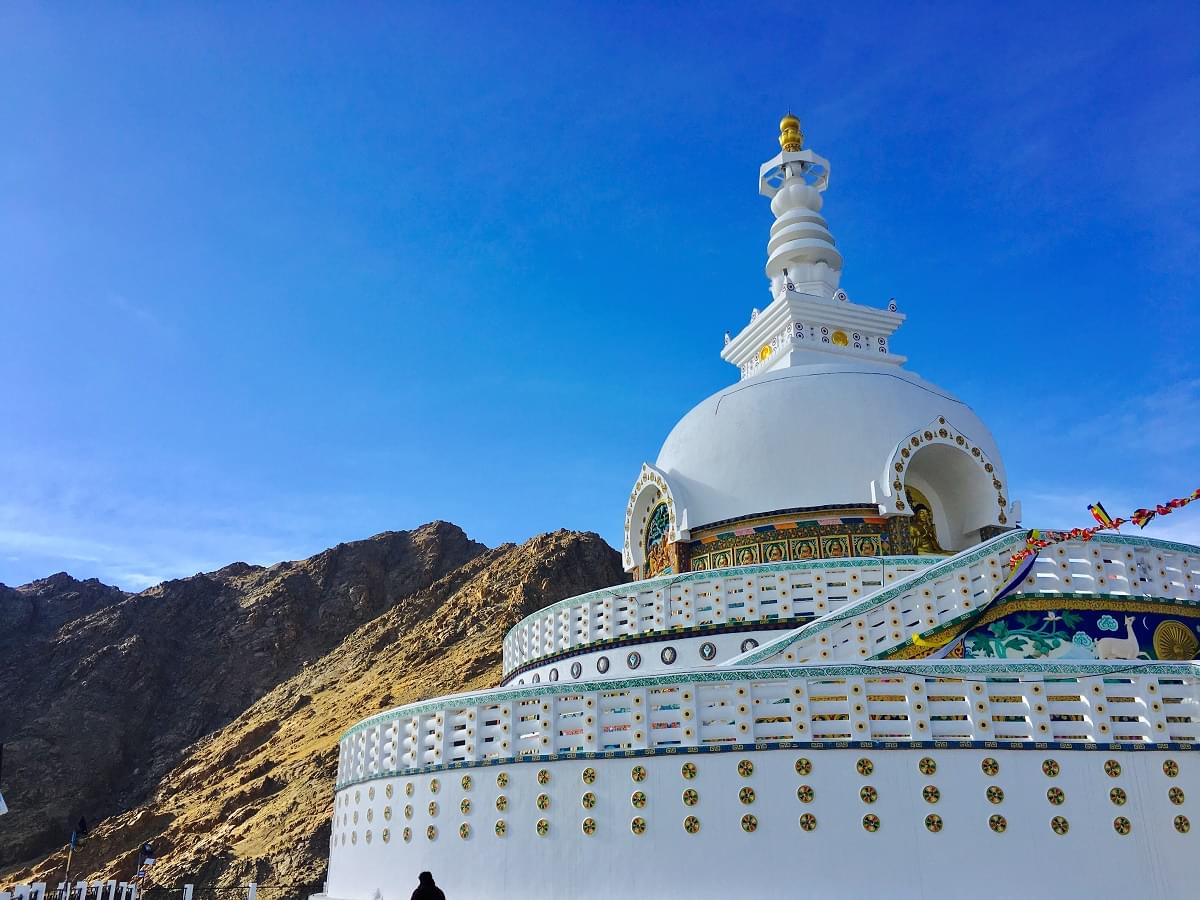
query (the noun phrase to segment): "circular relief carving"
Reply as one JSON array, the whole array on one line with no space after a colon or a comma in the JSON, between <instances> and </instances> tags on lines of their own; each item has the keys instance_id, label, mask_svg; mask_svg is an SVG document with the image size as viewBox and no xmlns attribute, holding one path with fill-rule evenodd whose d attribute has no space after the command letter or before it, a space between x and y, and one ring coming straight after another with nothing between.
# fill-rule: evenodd
<instances>
[{"instance_id":1,"label":"circular relief carving","mask_svg":"<svg viewBox=\"0 0 1200 900\"><path fill-rule=\"evenodd\" d=\"M759 642L753 638L746 638L741 643L740 647L743 654L750 650L759 647Z\"/></svg>"},{"instance_id":2,"label":"circular relief carving","mask_svg":"<svg viewBox=\"0 0 1200 900\"><path fill-rule=\"evenodd\" d=\"M354 802L357 804L361 802L361 792L356 789L354 797Z\"/></svg>"},{"instance_id":3,"label":"circular relief carving","mask_svg":"<svg viewBox=\"0 0 1200 900\"><path fill-rule=\"evenodd\" d=\"M636 783L640 783L645 781L647 777L647 771L643 765L635 765L631 771L631 778Z\"/></svg>"},{"instance_id":4,"label":"circular relief carving","mask_svg":"<svg viewBox=\"0 0 1200 900\"><path fill-rule=\"evenodd\" d=\"M1056 777L1060 774L1061 768L1058 762L1053 759L1045 759L1042 764L1042 772L1048 777Z\"/></svg>"},{"instance_id":5,"label":"circular relief carving","mask_svg":"<svg viewBox=\"0 0 1200 900\"><path fill-rule=\"evenodd\" d=\"M468 799L463 799L460 804L460 809L461 813L465 815L471 813L471 801Z\"/></svg>"},{"instance_id":6,"label":"circular relief carving","mask_svg":"<svg viewBox=\"0 0 1200 900\"><path fill-rule=\"evenodd\" d=\"M1120 764L1117 760L1109 759L1104 764L1104 770L1107 775L1114 778L1121 776L1122 769Z\"/></svg>"},{"instance_id":7,"label":"circular relief carving","mask_svg":"<svg viewBox=\"0 0 1200 900\"><path fill-rule=\"evenodd\" d=\"M754 815L746 814L741 819L741 826L744 831L749 832L754 832L757 828L757 819Z\"/></svg>"},{"instance_id":8,"label":"circular relief carving","mask_svg":"<svg viewBox=\"0 0 1200 900\"><path fill-rule=\"evenodd\" d=\"M584 808L589 810L595 808L597 801L596 795L590 791L583 794L581 798L581 803Z\"/></svg>"},{"instance_id":9,"label":"circular relief carving","mask_svg":"<svg viewBox=\"0 0 1200 900\"><path fill-rule=\"evenodd\" d=\"M365 843L370 844L372 840L372 832L369 828L365 833Z\"/></svg>"},{"instance_id":10,"label":"circular relief carving","mask_svg":"<svg viewBox=\"0 0 1200 900\"><path fill-rule=\"evenodd\" d=\"M1114 805L1123 806L1127 801L1127 795L1125 790L1119 787L1114 787L1109 794L1110 800Z\"/></svg>"},{"instance_id":11,"label":"circular relief carving","mask_svg":"<svg viewBox=\"0 0 1200 900\"><path fill-rule=\"evenodd\" d=\"M472 776L468 775L463 775L461 781L461 785L463 790L470 791L473 787L473 781Z\"/></svg>"},{"instance_id":12,"label":"circular relief carving","mask_svg":"<svg viewBox=\"0 0 1200 900\"><path fill-rule=\"evenodd\" d=\"M856 769L859 775L864 776L868 776L872 774L874 770L874 766L871 760L867 758L860 758L856 764Z\"/></svg>"},{"instance_id":13,"label":"circular relief carving","mask_svg":"<svg viewBox=\"0 0 1200 900\"><path fill-rule=\"evenodd\" d=\"M437 794L440 789L440 782L438 778L433 778L429 783L429 789L432 794Z\"/></svg>"},{"instance_id":14,"label":"circular relief carving","mask_svg":"<svg viewBox=\"0 0 1200 900\"><path fill-rule=\"evenodd\" d=\"M878 798L878 791L873 787L869 785L861 788L860 791L860 798L864 803L873 804Z\"/></svg>"},{"instance_id":15,"label":"circular relief carving","mask_svg":"<svg viewBox=\"0 0 1200 900\"><path fill-rule=\"evenodd\" d=\"M373 822L373 809L368 808L366 812L366 822Z\"/></svg>"},{"instance_id":16,"label":"circular relief carving","mask_svg":"<svg viewBox=\"0 0 1200 900\"><path fill-rule=\"evenodd\" d=\"M390 831L388 828L384 828L381 833L381 838L384 843L388 843L390 840Z\"/></svg>"},{"instance_id":17,"label":"circular relief carving","mask_svg":"<svg viewBox=\"0 0 1200 900\"><path fill-rule=\"evenodd\" d=\"M506 835L507 829L506 823L502 818L501 820L497 820L494 827L495 833L498 837L502 837Z\"/></svg>"},{"instance_id":18,"label":"circular relief carving","mask_svg":"<svg viewBox=\"0 0 1200 900\"><path fill-rule=\"evenodd\" d=\"M402 837L405 842L410 842L412 837L412 832L410 827L405 827L402 833Z\"/></svg>"},{"instance_id":19,"label":"circular relief carving","mask_svg":"<svg viewBox=\"0 0 1200 900\"><path fill-rule=\"evenodd\" d=\"M639 652L635 651L632 651L627 654L627 665L630 670L635 670L641 665L641 656Z\"/></svg>"},{"instance_id":20,"label":"circular relief carving","mask_svg":"<svg viewBox=\"0 0 1200 900\"><path fill-rule=\"evenodd\" d=\"M795 770L798 775L803 776L807 776L811 774L812 770L812 764L810 760L806 758L798 758L795 764Z\"/></svg>"},{"instance_id":21,"label":"circular relief carving","mask_svg":"<svg viewBox=\"0 0 1200 900\"><path fill-rule=\"evenodd\" d=\"M393 785L390 783L385 786L385 797L389 799L393 797L394 790Z\"/></svg>"},{"instance_id":22,"label":"circular relief carving","mask_svg":"<svg viewBox=\"0 0 1200 900\"><path fill-rule=\"evenodd\" d=\"M559 679L559 673L557 667L555 667L550 670L549 677L549 682L557 682Z\"/></svg>"},{"instance_id":23,"label":"circular relief carving","mask_svg":"<svg viewBox=\"0 0 1200 900\"><path fill-rule=\"evenodd\" d=\"M1177 762L1171 759L1168 759L1163 762L1162 766L1164 774L1168 777L1173 778L1177 777L1179 773L1179 767Z\"/></svg>"},{"instance_id":24,"label":"circular relief carving","mask_svg":"<svg viewBox=\"0 0 1200 900\"><path fill-rule=\"evenodd\" d=\"M351 843L355 845L357 844L357 832L352 832L350 838L351 836Z\"/></svg>"},{"instance_id":25,"label":"circular relief carving","mask_svg":"<svg viewBox=\"0 0 1200 900\"><path fill-rule=\"evenodd\" d=\"M1172 786L1169 790L1168 796L1171 803L1175 805L1182 805L1185 801L1185 796L1184 792L1181 788Z\"/></svg>"},{"instance_id":26,"label":"circular relief carving","mask_svg":"<svg viewBox=\"0 0 1200 900\"><path fill-rule=\"evenodd\" d=\"M984 774L989 777L994 777L998 774L999 768L998 762L994 758L988 757L981 761L981 769Z\"/></svg>"},{"instance_id":27,"label":"circular relief carving","mask_svg":"<svg viewBox=\"0 0 1200 900\"><path fill-rule=\"evenodd\" d=\"M404 811L405 818L411 820L414 814L413 806L410 804L406 804Z\"/></svg>"},{"instance_id":28,"label":"circular relief carving","mask_svg":"<svg viewBox=\"0 0 1200 900\"><path fill-rule=\"evenodd\" d=\"M743 787L739 792L739 799L742 804L747 805L754 803L755 799L755 793L752 787Z\"/></svg>"},{"instance_id":29,"label":"circular relief carving","mask_svg":"<svg viewBox=\"0 0 1200 900\"><path fill-rule=\"evenodd\" d=\"M581 677L582 671L582 666L580 662L577 661L572 663L570 670L572 678L577 679Z\"/></svg>"},{"instance_id":30,"label":"circular relief carving","mask_svg":"<svg viewBox=\"0 0 1200 900\"><path fill-rule=\"evenodd\" d=\"M805 813L800 816L799 821L800 828L806 832L815 830L817 823L816 816L810 813Z\"/></svg>"},{"instance_id":31,"label":"circular relief carving","mask_svg":"<svg viewBox=\"0 0 1200 900\"><path fill-rule=\"evenodd\" d=\"M433 825L429 825L426 830L427 839L431 841L436 839L437 835L437 828Z\"/></svg>"},{"instance_id":32,"label":"circular relief carving","mask_svg":"<svg viewBox=\"0 0 1200 900\"><path fill-rule=\"evenodd\" d=\"M544 793L538 795L535 801L536 807L540 810L544 811L548 809L550 805L550 799L548 795Z\"/></svg>"},{"instance_id":33,"label":"circular relief carving","mask_svg":"<svg viewBox=\"0 0 1200 900\"><path fill-rule=\"evenodd\" d=\"M868 814L863 817L862 821L862 825L865 830L869 832L876 832L879 828L881 823L879 817L873 814Z\"/></svg>"},{"instance_id":34,"label":"circular relief carving","mask_svg":"<svg viewBox=\"0 0 1200 900\"><path fill-rule=\"evenodd\" d=\"M1113 821L1114 830L1121 835L1126 835L1130 833L1132 825L1129 819L1123 816L1118 816Z\"/></svg>"},{"instance_id":35,"label":"circular relief carving","mask_svg":"<svg viewBox=\"0 0 1200 900\"><path fill-rule=\"evenodd\" d=\"M687 833L692 834L698 833L700 829L700 822L697 817L688 815L684 820L683 825L684 829Z\"/></svg>"},{"instance_id":36,"label":"circular relief carving","mask_svg":"<svg viewBox=\"0 0 1200 900\"><path fill-rule=\"evenodd\" d=\"M368 800L374 801L375 796L375 789L373 786L368 789Z\"/></svg>"},{"instance_id":37,"label":"circular relief carving","mask_svg":"<svg viewBox=\"0 0 1200 900\"><path fill-rule=\"evenodd\" d=\"M660 658L663 664L670 665L676 661L677 656L677 652L673 646L664 647L660 654Z\"/></svg>"},{"instance_id":38,"label":"circular relief carving","mask_svg":"<svg viewBox=\"0 0 1200 900\"><path fill-rule=\"evenodd\" d=\"M797 797L800 802L804 803L808 803L812 802L815 796L815 791L810 785L804 784L797 787Z\"/></svg>"},{"instance_id":39,"label":"circular relief carving","mask_svg":"<svg viewBox=\"0 0 1200 900\"><path fill-rule=\"evenodd\" d=\"M508 806L508 798L504 795L500 795L496 797L495 805L496 809L502 812L507 810Z\"/></svg>"},{"instance_id":40,"label":"circular relief carving","mask_svg":"<svg viewBox=\"0 0 1200 900\"><path fill-rule=\"evenodd\" d=\"M462 823L459 828L459 834L461 839L465 840L469 838L471 832L470 825L466 823Z\"/></svg>"},{"instance_id":41,"label":"circular relief carving","mask_svg":"<svg viewBox=\"0 0 1200 900\"><path fill-rule=\"evenodd\" d=\"M1048 789L1046 794L1048 802L1052 805L1062 805L1065 801L1065 793L1061 788L1053 787Z\"/></svg>"},{"instance_id":42,"label":"circular relief carving","mask_svg":"<svg viewBox=\"0 0 1200 900\"><path fill-rule=\"evenodd\" d=\"M689 788L683 791L682 798L684 805L691 807L697 805L699 798L698 791Z\"/></svg>"},{"instance_id":43,"label":"circular relief carving","mask_svg":"<svg viewBox=\"0 0 1200 900\"><path fill-rule=\"evenodd\" d=\"M991 803L998 804L1004 801L1004 790L998 786L992 785L987 788L986 793L986 798Z\"/></svg>"},{"instance_id":44,"label":"circular relief carving","mask_svg":"<svg viewBox=\"0 0 1200 900\"><path fill-rule=\"evenodd\" d=\"M607 656L602 656L597 659L596 665L597 671L601 674L607 673L610 666L610 662Z\"/></svg>"},{"instance_id":45,"label":"circular relief carving","mask_svg":"<svg viewBox=\"0 0 1200 900\"><path fill-rule=\"evenodd\" d=\"M1005 817L1001 815L991 815L988 823L991 830L998 833L1001 833L1005 831L1007 827L1007 823Z\"/></svg>"},{"instance_id":46,"label":"circular relief carving","mask_svg":"<svg viewBox=\"0 0 1200 900\"><path fill-rule=\"evenodd\" d=\"M940 791L935 785L927 785L922 790L922 798L928 803L932 804L937 803L940 799Z\"/></svg>"},{"instance_id":47,"label":"circular relief carving","mask_svg":"<svg viewBox=\"0 0 1200 900\"><path fill-rule=\"evenodd\" d=\"M717 651L716 645L711 642L705 642L700 645L699 654L702 660L709 661L715 658Z\"/></svg>"},{"instance_id":48,"label":"circular relief carving","mask_svg":"<svg viewBox=\"0 0 1200 900\"><path fill-rule=\"evenodd\" d=\"M594 834L596 830L596 823L594 819L590 817L583 819L581 827L584 834L590 836Z\"/></svg>"},{"instance_id":49,"label":"circular relief carving","mask_svg":"<svg viewBox=\"0 0 1200 900\"><path fill-rule=\"evenodd\" d=\"M390 821L392 815L392 811L390 806L385 806L383 810L383 819Z\"/></svg>"},{"instance_id":50,"label":"circular relief carving","mask_svg":"<svg viewBox=\"0 0 1200 900\"><path fill-rule=\"evenodd\" d=\"M549 770L544 769L540 769L537 774L536 779L539 785L545 785L549 783L551 778Z\"/></svg>"},{"instance_id":51,"label":"circular relief carving","mask_svg":"<svg viewBox=\"0 0 1200 900\"><path fill-rule=\"evenodd\" d=\"M918 766L919 770L923 775L930 776L936 773L937 767L936 761L930 757L924 757L919 761Z\"/></svg>"},{"instance_id":52,"label":"circular relief carving","mask_svg":"<svg viewBox=\"0 0 1200 900\"><path fill-rule=\"evenodd\" d=\"M428 813L430 817L436 817L438 813L439 809L438 803L435 801L431 801L428 805Z\"/></svg>"},{"instance_id":53,"label":"circular relief carving","mask_svg":"<svg viewBox=\"0 0 1200 900\"><path fill-rule=\"evenodd\" d=\"M405 795L411 797L414 793L414 786L412 782L407 782L405 785Z\"/></svg>"},{"instance_id":54,"label":"circular relief carving","mask_svg":"<svg viewBox=\"0 0 1200 900\"><path fill-rule=\"evenodd\" d=\"M1174 826L1177 831L1181 833L1187 833L1190 829L1190 822L1187 816L1183 815L1177 815L1174 820Z\"/></svg>"},{"instance_id":55,"label":"circular relief carving","mask_svg":"<svg viewBox=\"0 0 1200 900\"><path fill-rule=\"evenodd\" d=\"M698 770L696 764L689 762L685 762L681 768L681 773L682 777L688 780L694 779L697 775Z\"/></svg>"},{"instance_id":56,"label":"circular relief carving","mask_svg":"<svg viewBox=\"0 0 1200 900\"><path fill-rule=\"evenodd\" d=\"M646 829L646 822L644 818L640 817L636 817L631 820L630 829L636 835L643 835Z\"/></svg>"},{"instance_id":57,"label":"circular relief carving","mask_svg":"<svg viewBox=\"0 0 1200 900\"><path fill-rule=\"evenodd\" d=\"M549 831L549 824L548 820L543 818L538 820L536 824L536 831L538 835L543 837L547 835Z\"/></svg>"},{"instance_id":58,"label":"circular relief carving","mask_svg":"<svg viewBox=\"0 0 1200 900\"><path fill-rule=\"evenodd\" d=\"M631 796L631 802L632 806L638 809L646 808L647 798L645 793L639 790L634 792Z\"/></svg>"},{"instance_id":59,"label":"circular relief carving","mask_svg":"<svg viewBox=\"0 0 1200 900\"><path fill-rule=\"evenodd\" d=\"M752 776L754 772L754 766L753 762L747 759L743 759L738 762L737 767L738 774L744 778Z\"/></svg>"},{"instance_id":60,"label":"circular relief carving","mask_svg":"<svg viewBox=\"0 0 1200 900\"><path fill-rule=\"evenodd\" d=\"M935 814L926 815L925 822L925 827L931 832L937 833L941 831L943 827L943 820L939 815Z\"/></svg>"},{"instance_id":61,"label":"circular relief carving","mask_svg":"<svg viewBox=\"0 0 1200 900\"><path fill-rule=\"evenodd\" d=\"M591 767L587 767L583 771L581 776L583 783L590 785L595 783L596 779L596 773L595 769Z\"/></svg>"},{"instance_id":62,"label":"circular relief carving","mask_svg":"<svg viewBox=\"0 0 1200 900\"><path fill-rule=\"evenodd\" d=\"M1069 822L1064 816L1054 816L1051 820L1050 824L1053 831L1059 835L1065 835L1069 830Z\"/></svg>"}]
</instances>

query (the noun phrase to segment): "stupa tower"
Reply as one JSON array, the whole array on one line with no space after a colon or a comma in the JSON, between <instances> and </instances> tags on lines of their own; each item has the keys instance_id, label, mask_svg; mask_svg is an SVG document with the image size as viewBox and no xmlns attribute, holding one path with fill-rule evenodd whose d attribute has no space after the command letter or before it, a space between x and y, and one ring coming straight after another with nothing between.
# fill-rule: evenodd
<instances>
[{"instance_id":1,"label":"stupa tower","mask_svg":"<svg viewBox=\"0 0 1200 900\"><path fill-rule=\"evenodd\" d=\"M790 113L780 121L780 153L759 168L759 192L770 199L775 220L770 230L765 271L770 283L771 300L765 310L752 309L749 324L727 342L721 357L739 368L742 380L790 366L846 361L847 355L869 365L901 366L906 358L890 352L890 338L905 319L891 302L886 310L854 303L840 286L844 260L821 212L830 174L830 162L810 149L804 149L800 120Z\"/></svg>"}]
</instances>

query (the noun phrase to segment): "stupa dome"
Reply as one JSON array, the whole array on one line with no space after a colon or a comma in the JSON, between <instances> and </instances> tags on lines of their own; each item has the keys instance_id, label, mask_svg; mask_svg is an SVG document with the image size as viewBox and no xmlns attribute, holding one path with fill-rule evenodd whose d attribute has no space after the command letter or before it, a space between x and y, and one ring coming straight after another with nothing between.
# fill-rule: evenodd
<instances>
[{"instance_id":1,"label":"stupa dome","mask_svg":"<svg viewBox=\"0 0 1200 900\"><path fill-rule=\"evenodd\" d=\"M789 115L780 122L783 151L760 167L759 186L775 217L766 248L770 300L735 336L727 332L721 358L738 369L739 381L707 398L684 416L667 437L654 465L644 464L625 504L624 568L637 578L754 564L832 558L946 554L970 546L1018 523L1019 507L1010 500L1005 471L992 434L972 409L956 397L903 368L907 359L893 351L892 338L906 318L891 298L884 307L854 302L840 285L844 260L821 212L830 174L829 161L803 146L797 118Z\"/></svg>"},{"instance_id":2,"label":"stupa dome","mask_svg":"<svg viewBox=\"0 0 1200 900\"><path fill-rule=\"evenodd\" d=\"M680 518L691 531L782 511L884 507L878 512L905 512L903 490L897 491L893 482L916 488L932 502L947 549L976 541L979 528L999 524L1005 509L993 482L1005 483L1004 470L991 433L972 409L950 393L897 366L834 362L773 370L718 391L689 411L669 433L655 464L681 502ZM903 475L894 469L897 456L902 463Z\"/></svg>"}]
</instances>

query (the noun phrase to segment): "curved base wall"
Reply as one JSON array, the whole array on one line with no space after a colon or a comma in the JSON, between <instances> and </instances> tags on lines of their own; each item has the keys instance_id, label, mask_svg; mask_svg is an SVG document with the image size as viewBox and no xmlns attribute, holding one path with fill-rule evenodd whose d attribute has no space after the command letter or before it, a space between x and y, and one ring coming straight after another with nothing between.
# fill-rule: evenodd
<instances>
[{"instance_id":1,"label":"curved base wall","mask_svg":"<svg viewBox=\"0 0 1200 900\"><path fill-rule=\"evenodd\" d=\"M373 779L338 790L327 889L329 898L405 900L422 870L431 870L449 897L605 900L620 896L722 898L740 895L835 898L926 897L963 890L980 900L1028 896L1175 898L1194 890L1194 860L1200 842L1200 758L1189 745L1083 749L1050 742L1014 750L980 744L967 750L943 741L907 750L869 742L823 750L797 743L772 749L732 746L713 751L511 762Z\"/></svg>"}]
</instances>

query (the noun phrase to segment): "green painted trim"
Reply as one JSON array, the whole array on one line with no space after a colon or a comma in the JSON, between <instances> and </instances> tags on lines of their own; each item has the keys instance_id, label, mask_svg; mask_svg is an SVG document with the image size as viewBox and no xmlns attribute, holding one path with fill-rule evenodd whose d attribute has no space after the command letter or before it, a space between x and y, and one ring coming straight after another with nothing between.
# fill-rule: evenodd
<instances>
[{"instance_id":1,"label":"green painted trim","mask_svg":"<svg viewBox=\"0 0 1200 900\"><path fill-rule=\"evenodd\" d=\"M840 678L904 674L940 678L980 675L998 677L1024 674L1075 677L1149 674L1200 678L1200 663L1141 662L1133 665L1116 662L1066 662L1026 660L940 660L936 661L879 661L825 665L764 668L720 668L672 674L527 686L518 689L498 688L437 698L387 710L356 723L339 738L339 742L363 730L419 715L468 706L505 703L540 697L610 691L681 684L759 681L790 679Z\"/></svg>"},{"instance_id":2,"label":"green painted trim","mask_svg":"<svg viewBox=\"0 0 1200 900\"><path fill-rule=\"evenodd\" d=\"M1155 743L989 740L985 741L939 740L930 739L909 741L876 740L862 741L778 741L630 750L585 751L463 761L377 773L335 784L334 793L374 781L467 769L505 767L515 765L671 756L685 758L723 753L741 753L783 751L824 752L840 750L869 751L913 750L970 750L985 752L1006 750L1088 752L1200 752L1200 744L1189 742L1159 742Z\"/></svg>"}]
</instances>

